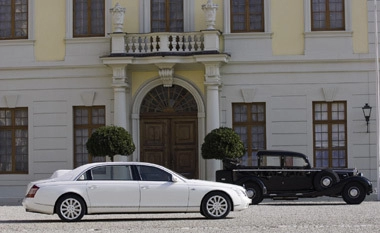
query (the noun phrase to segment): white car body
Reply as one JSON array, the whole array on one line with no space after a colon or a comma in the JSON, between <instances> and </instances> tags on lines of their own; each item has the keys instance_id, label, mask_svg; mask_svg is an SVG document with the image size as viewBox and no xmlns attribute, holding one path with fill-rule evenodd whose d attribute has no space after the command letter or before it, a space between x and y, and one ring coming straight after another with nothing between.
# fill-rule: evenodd
<instances>
[{"instance_id":1,"label":"white car body","mask_svg":"<svg viewBox=\"0 0 380 233\"><path fill-rule=\"evenodd\" d=\"M248 208L251 201L247 196L244 188L240 186L216 182L187 179L168 169L158 165L139 162L107 162L87 164L72 170L60 170L55 172L50 179L31 182L27 188L27 194L23 201L23 205L26 211L47 214L57 213L63 221L79 221L84 214L119 213L127 213L198 212L209 218L224 218L231 211L240 211ZM142 177L151 175L151 178ZM107 176L112 178L102 178Z\"/></svg>"}]
</instances>

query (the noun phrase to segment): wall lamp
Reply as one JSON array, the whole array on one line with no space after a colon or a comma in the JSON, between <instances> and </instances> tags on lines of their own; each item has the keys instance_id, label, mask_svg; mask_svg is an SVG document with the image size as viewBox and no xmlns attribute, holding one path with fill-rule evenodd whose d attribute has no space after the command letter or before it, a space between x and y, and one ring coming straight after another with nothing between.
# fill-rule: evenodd
<instances>
[{"instance_id":1,"label":"wall lamp","mask_svg":"<svg viewBox=\"0 0 380 233\"><path fill-rule=\"evenodd\" d=\"M366 103L362 108L363 113L367 124L367 133L369 133L369 131L368 127L369 121L371 114L372 107L367 104L369 103Z\"/></svg>"}]
</instances>

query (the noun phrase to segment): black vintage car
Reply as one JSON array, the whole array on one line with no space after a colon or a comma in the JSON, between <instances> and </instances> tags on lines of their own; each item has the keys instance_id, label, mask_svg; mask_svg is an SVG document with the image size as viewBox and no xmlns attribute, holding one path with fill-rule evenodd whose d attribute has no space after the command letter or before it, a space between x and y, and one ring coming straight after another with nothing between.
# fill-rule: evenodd
<instances>
[{"instance_id":1,"label":"black vintage car","mask_svg":"<svg viewBox=\"0 0 380 233\"><path fill-rule=\"evenodd\" d=\"M257 153L258 159L258 166L244 166L240 165L234 161L223 161L223 170L216 171L216 180L220 182L237 184L245 187L249 196L252 200L252 204L259 204L264 198L281 199L288 199L309 198L323 196L338 197L342 197L345 202L349 204L360 204L365 198L365 197L373 192L371 181L366 178L354 168L312 168L307 157L303 154L296 152L270 150L272 151L260 151Z\"/></svg>"}]
</instances>

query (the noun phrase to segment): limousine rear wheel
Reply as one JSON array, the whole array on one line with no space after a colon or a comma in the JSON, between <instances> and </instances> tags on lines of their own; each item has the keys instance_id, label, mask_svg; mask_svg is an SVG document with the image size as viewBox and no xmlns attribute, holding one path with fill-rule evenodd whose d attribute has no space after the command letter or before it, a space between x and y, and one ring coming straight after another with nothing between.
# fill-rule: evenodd
<instances>
[{"instance_id":1,"label":"limousine rear wheel","mask_svg":"<svg viewBox=\"0 0 380 233\"><path fill-rule=\"evenodd\" d=\"M84 202L82 198L76 195L69 194L69 195L64 196L59 199L56 206L56 212L60 218L62 220L68 222L72 222L81 220L85 213L85 206Z\"/></svg>"},{"instance_id":2,"label":"limousine rear wheel","mask_svg":"<svg viewBox=\"0 0 380 233\"><path fill-rule=\"evenodd\" d=\"M360 183L356 182L353 182L346 184L343 190L342 195L344 201L348 204L359 204L364 200L366 195L364 187Z\"/></svg>"}]
</instances>

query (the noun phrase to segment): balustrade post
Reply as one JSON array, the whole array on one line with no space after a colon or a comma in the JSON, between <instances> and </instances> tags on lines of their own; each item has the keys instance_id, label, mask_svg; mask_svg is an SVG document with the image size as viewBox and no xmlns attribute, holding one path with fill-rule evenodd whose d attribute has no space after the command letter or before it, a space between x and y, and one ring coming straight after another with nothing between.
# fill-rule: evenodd
<instances>
[{"instance_id":1,"label":"balustrade post","mask_svg":"<svg viewBox=\"0 0 380 233\"><path fill-rule=\"evenodd\" d=\"M159 34L159 47L160 47L158 52L170 52L169 45L170 41L169 40L170 34Z\"/></svg>"}]
</instances>

